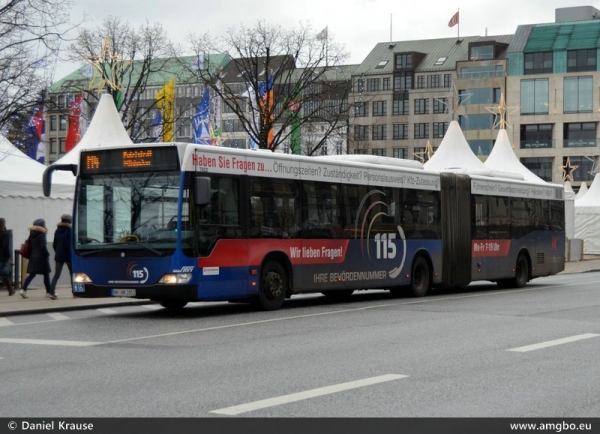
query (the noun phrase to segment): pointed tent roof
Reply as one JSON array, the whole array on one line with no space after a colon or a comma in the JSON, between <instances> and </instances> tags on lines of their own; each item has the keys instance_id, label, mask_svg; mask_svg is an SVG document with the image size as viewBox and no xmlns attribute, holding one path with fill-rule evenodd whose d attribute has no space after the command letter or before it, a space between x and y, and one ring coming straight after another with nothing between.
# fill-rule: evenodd
<instances>
[{"instance_id":1,"label":"pointed tent roof","mask_svg":"<svg viewBox=\"0 0 600 434\"><path fill-rule=\"evenodd\" d=\"M581 185L579 190L577 194L576 195L575 200L579 200L580 199L586 194L588 190L587 183L583 182Z\"/></svg>"},{"instance_id":2,"label":"pointed tent roof","mask_svg":"<svg viewBox=\"0 0 600 434\"><path fill-rule=\"evenodd\" d=\"M110 94L103 94L101 98L85 134L77 145L65 155L52 165L67 165L71 164L78 165L80 152L84 149L103 148L114 146L132 146L134 145L124 127L112 98Z\"/></svg>"},{"instance_id":3,"label":"pointed tent roof","mask_svg":"<svg viewBox=\"0 0 600 434\"><path fill-rule=\"evenodd\" d=\"M42 179L46 166L34 160L18 149L7 139L0 134L0 197L43 197L42 190ZM57 187L53 192L52 197L65 198L73 198L73 193L75 180L72 175L66 173L62 173L56 176L55 181Z\"/></svg>"},{"instance_id":4,"label":"pointed tent roof","mask_svg":"<svg viewBox=\"0 0 600 434\"><path fill-rule=\"evenodd\" d=\"M567 199L574 200L575 196L575 194L570 183L570 181L566 180L564 183L565 199Z\"/></svg>"},{"instance_id":5,"label":"pointed tent roof","mask_svg":"<svg viewBox=\"0 0 600 434\"><path fill-rule=\"evenodd\" d=\"M600 213L600 177L597 173L591 185L583 197L582 197L575 202L575 207L577 211L581 207L586 207L590 209L594 209L596 213Z\"/></svg>"},{"instance_id":6,"label":"pointed tent roof","mask_svg":"<svg viewBox=\"0 0 600 434\"><path fill-rule=\"evenodd\" d=\"M526 181L546 184L546 182L528 169L521 163L512 148L506 129L500 129L496 141L490 154L484 164L491 170L517 173L523 176Z\"/></svg>"},{"instance_id":7,"label":"pointed tent roof","mask_svg":"<svg viewBox=\"0 0 600 434\"><path fill-rule=\"evenodd\" d=\"M430 160L423 164L426 170L433 170L440 171L452 169L461 169L466 170L472 173L477 172L481 174L488 174L492 171L486 167L473 152L467 142L457 121L452 121L449 126L444 137L437 150L430 159Z\"/></svg>"}]
</instances>

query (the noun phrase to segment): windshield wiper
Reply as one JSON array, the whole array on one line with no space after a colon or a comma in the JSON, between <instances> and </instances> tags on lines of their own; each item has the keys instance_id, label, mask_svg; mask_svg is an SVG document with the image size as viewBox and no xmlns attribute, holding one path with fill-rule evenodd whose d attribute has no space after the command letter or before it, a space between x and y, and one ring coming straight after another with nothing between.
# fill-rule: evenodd
<instances>
[{"instance_id":1,"label":"windshield wiper","mask_svg":"<svg viewBox=\"0 0 600 434\"><path fill-rule=\"evenodd\" d=\"M118 246L129 245L135 245L143 248L150 251L158 256L163 256L166 254L160 251L138 242L133 242L129 241L131 242L109 243L105 244L106 248L89 251L81 252L80 255L82 256L86 256L98 253L105 251L118 250Z\"/></svg>"}]
</instances>

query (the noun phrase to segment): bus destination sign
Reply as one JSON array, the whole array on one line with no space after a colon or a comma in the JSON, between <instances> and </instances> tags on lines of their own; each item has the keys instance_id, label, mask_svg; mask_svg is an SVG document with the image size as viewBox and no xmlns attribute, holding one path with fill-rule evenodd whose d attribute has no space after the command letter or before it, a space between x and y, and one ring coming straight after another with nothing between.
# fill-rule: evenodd
<instances>
[{"instance_id":1,"label":"bus destination sign","mask_svg":"<svg viewBox=\"0 0 600 434\"><path fill-rule=\"evenodd\" d=\"M89 151L83 151L81 154L81 174L87 174L116 173L123 172L164 171L180 170L177 148L173 146L167 147L146 147L123 149L109 149Z\"/></svg>"}]
</instances>

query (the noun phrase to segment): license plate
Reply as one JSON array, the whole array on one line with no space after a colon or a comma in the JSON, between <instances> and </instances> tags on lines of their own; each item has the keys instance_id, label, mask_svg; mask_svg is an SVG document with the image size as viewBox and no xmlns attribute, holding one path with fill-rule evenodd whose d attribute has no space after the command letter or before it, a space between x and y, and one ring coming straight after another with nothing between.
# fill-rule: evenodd
<instances>
[{"instance_id":1,"label":"license plate","mask_svg":"<svg viewBox=\"0 0 600 434\"><path fill-rule=\"evenodd\" d=\"M136 295L136 289L113 289L112 292L112 296L115 297L135 297Z\"/></svg>"},{"instance_id":2,"label":"license plate","mask_svg":"<svg viewBox=\"0 0 600 434\"><path fill-rule=\"evenodd\" d=\"M77 293L81 293L85 292L85 285L83 284L73 284L72 291L72 292Z\"/></svg>"}]
</instances>

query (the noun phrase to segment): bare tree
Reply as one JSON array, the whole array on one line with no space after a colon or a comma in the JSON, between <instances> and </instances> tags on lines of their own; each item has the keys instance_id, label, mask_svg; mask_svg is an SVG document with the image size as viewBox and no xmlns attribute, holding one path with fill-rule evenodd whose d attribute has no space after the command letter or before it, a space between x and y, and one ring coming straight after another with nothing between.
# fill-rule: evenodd
<instances>
[{"instance_id":1,"label":"bare tree","mask_svg":"<svg viewBox=\"0 0 600 434\"><path fill-rule=\"evenodd\" d=\"M55 60L68 33L77 26L69 23L70 0L7 0L0 5L0 130L12 129L16 135L30 115L34 106L41 103L44 90L51 82Z\"/></svg>"},{"instance_id":2,"label":"bare tree","mask_svg":"<svg viewBox=\"0 0 600 434\"><path fill-rule=\"evenodd\" d=\"M202 82L210 88L237 117L245 131L260 148L274 150L281 145L289 142L290 137L307 123L318 122L324 126L320 140L310 148L315 153L326 141L329 134L346 121L348 113L347 98L350 88L348 84L350 76L341 64L347 57L347 53L329 35L317 36L310 26L301 24L296 28L284 28L259 21L255 26L248 28L243 26L229 30L226 37L213 39L207 35L201 37L189 36L195 54L206 59L206 52L228 53L233 59L224 69L212 68L210 64L202 70L194 71ZM292 116L300 110L301 116Z\"/></svg>"},{"instance_id":3,"label":"bare tree","mask_svg":"<svg viewBox=\"0 0 600 434\"><path fill-rule=\"evenodd\" d=\"M122 22L118 17L109 16L99 28L81 30L75 44L70 47L72 60L85 61L93 66L92 77L81 81L70 88L70 92L81 92L86 94L86 100L92 102L97 100L101 91L109 93L120 111L122 120L134 143L145 138L150 124L147 120L151 111L157 108L157 100L140 98L148 86L163 86L170 76L178 75L176 70L170 71L174 63L173 58L177 56L177 51L160 23L151 24L147 22L137 30Z\"/></svg>"}]
</instances>

